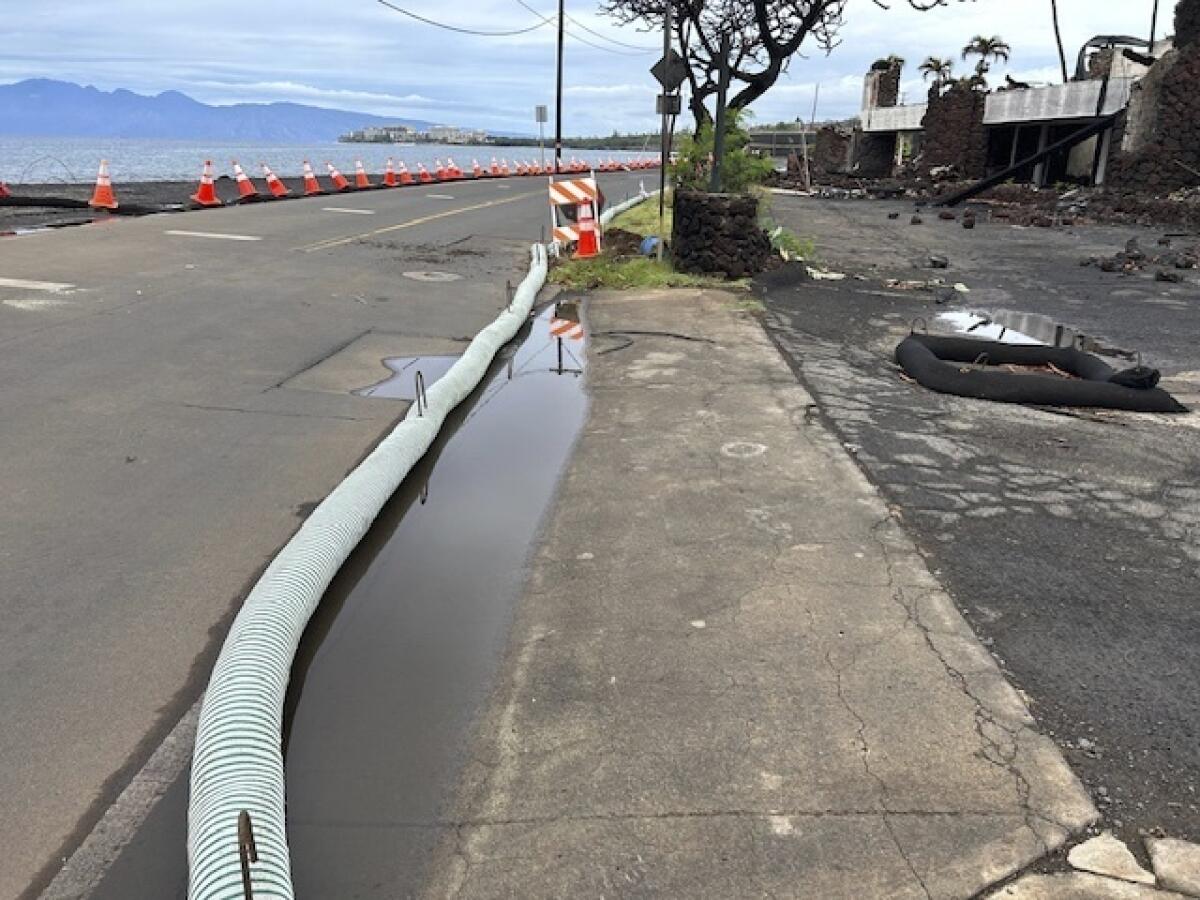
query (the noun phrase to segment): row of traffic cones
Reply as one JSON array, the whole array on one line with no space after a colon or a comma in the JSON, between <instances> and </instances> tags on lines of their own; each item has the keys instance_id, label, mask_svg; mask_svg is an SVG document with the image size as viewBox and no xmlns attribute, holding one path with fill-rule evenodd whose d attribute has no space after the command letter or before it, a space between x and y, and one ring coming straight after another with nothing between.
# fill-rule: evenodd
<instances>
[{"instance_id":1,"label":"row of traffic cones","mask_svg":"<svg viewBox=\"0 0 1200 900\"><path fill-rule=\"evenodd\" d=\"M353 185L332 163L326 163L329 177L336 191L360 190L406 186L416 183L427 184L468 179L554 174L554 165L515 161L511 167L506 159L497 160L494 156L488 169L474 159L471 174L467 175L450 158L445 165L438 158L433 174L422 164L418 164L415 177L401 159L397 170L389 157L382 182L378 184L371 181L361 161L356 161ZM658 167L658 160L642 159L620 163L612 159L595 165L572 158L570 162L562 164L557 171L562 174L585 173L591 171L612 172ZM118 204L109 173L107 160L101 160L94 193L89 203L92 208L115 210ZM208 159L204 165L199 186L190 199L196 205L202 207L217 207L225 205L216 193L212 162ZM232 164L240 204L265 199L239 163L233 159ZM266 163L260 163L269 195L276 199L288 197L292 193ZM307 159L303 164L304 196L326 194ZM11 195L6 185L0 181L0 200Z\"/></svg>"}]
</instances>

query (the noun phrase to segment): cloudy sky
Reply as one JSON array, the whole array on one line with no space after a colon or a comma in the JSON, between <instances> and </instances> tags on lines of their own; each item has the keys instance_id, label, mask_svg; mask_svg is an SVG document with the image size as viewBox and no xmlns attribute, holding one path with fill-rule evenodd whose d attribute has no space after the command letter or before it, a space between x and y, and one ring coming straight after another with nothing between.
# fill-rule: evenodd
<instances>
[{"instance_id":1,"label":"cloudy sky","mask_svg":"<svg viewBox=\"0 0 1200 900\"><path fill-rule=\"evenodd\" d=\"M393 116L407 116L506 131L533 132L532 106L554 101L554 28L548 27L511 37L476 37L422 25L370 0L290 0L286 3L221 0L187 3L158 0L38 0L5 8L5 53L0 58L0 83L31 77L54 77L108 89L123 87L145 94L177 89L207 103L286 100ZM1009 71L1022 80L1055 80L1058 69L1047 0L953 0L944 8L917 14L902 0L888 0L891 10L882 10L871 0L849 0L842 45L829 56L815 52L794 60L790 71L754 109L759 122L808 117L816 84L820 83L819 119L848 117L858 110L863 72L873 59L893 52L909 60L904 90L915 101L923 93L915 65L929 54L953 56L974 33L1001 34L1015 49ZM566 55L564 130L567 135L655 129L654 84L647 72L662 47L656 36L612 25L590 0L566 0L569 17L621 44L647 48L643 52L600 39L571 22ZM1094 34L1148 34L1153 0L1058 0L1071 65L1079 45ZM496 31L536 25L538 18L517 0L396 0L397 4L450 25ZM550 15L554 0L527 0L529 7ZM1160 16L1159 34L1170 29L1170 11Z\"/></svg>"}]
</instances>

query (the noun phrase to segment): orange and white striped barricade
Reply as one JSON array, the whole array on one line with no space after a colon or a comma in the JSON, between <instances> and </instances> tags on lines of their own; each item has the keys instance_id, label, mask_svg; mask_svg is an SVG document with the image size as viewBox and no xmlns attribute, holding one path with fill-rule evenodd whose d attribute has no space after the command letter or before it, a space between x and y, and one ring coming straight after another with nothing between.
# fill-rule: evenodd
<instances>
[{"instance_id":1,"label":"orange and white striped barricade","mask_svg":"<svg viewBox=\"0 0 1200 900\"><path fill-rule=\"evenodd\" d=\"M556 180L551 176L548 181L551 227L551 246L553 252L578 242L580 237L580 229L576 223L583 218L582 211L588 209L593 220L599 222L601 197L595 174L591 173L589 177ZM573 221L563 215L562 208L570 206L578 210ZM597 232L597 252L600 248L601 233Z\"/></svg>"},{"instance_id":2,"label":"orange and white striped barricade","mask_svg":"<svg viewBox=\"0 0 1200 900\"><path fill-rule=\"evenodd\" d=\"M557 366L551 370L557 374L582 374L582 368L567 368L564 364L564 355L570 356L573 361L579 362L568 348L569 343L583 342L584 333L578 301L567 301L556 304L549 320L549 333L557 346Z\"/></svg>"}]
</instances>

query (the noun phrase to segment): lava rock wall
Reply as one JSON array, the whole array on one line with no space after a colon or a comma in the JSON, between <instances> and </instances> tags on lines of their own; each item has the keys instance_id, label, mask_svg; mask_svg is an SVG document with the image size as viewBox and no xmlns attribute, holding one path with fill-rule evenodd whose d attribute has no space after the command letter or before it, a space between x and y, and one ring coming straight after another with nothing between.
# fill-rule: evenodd
<instances>
[{"instance_id":1,"label":"lava rock wall","mask_svg":"<svg viewBox=\"0 0 1200 900\"><path fill-rule=\"evenodd\" d=\"M858 131L855 136L854 159L851 171L854 175L865 178L883 178L892 176L894 167L896 137L894 133L869 133Z\"/></svg>"},{"instance_id":2,"label":"lava rock wall","mask_svg":"<svg viewBox=\"0 0 1200 900\"><path fill-rule=\"evenodd\" d=\"M929 93L928 109L923 120L925 135L919 168L926 173L935 168L950 166L965 178L982 178L986 173L987 149L987 135L983 124L986 101L986 94L969 81L955 81L942 93L936 85Z\"/></svg>"},{"instance_id":3,"label":"lava rock wall","mask_svg":"<svg viewBox=\"0 0 1200 900\"><path fill-rule=\"evenodd\" d=\"M1200 184L1200 121L1200 0L1182 0L1176 10L1176 48L1164 55L1135 87L1124 126L1119 153L1112 162L1107 183L1114 189L1160 194Z\"/></svg>"},{"instance_id":4,"label":"lava rock wall","mask_svg":"<svg viewBox=\"0 0 1200 900\"><path fill-rule=\"evenodd\" d=\"M816 133L811 163L813 174L819 175L845 173L848 168L852 134L833 126L823 126Z\"/></svg>"},{"instance_id":5,"label":"lava rock wall","mask_svg":"<svg viewBox=\"0 0 1200 900\"><path fill-rule=\"evenodd\" d=\"M1175 37L1174 44L1177 49L1193 46L1200 42L1200 3L1195 0L1182 0L1176 7L1174 22L1175 22Z\"/></svg>"},{"instance_id":6,"label":"lava rock wall","mask_svg":"<svg viewBox=\"0 0 1200 900\"><path fill-rule=\"evenodd\" d=\"M690 191L676 191L674 198L673 212L672 253L676 268L680 271L695 274L722 274L730 278L742 278L762 271L772 254L769 237L758 225L758 201L754 196L735 194L714 194Z\"/></svg>"},{"instance_id":7,"label":"lava rock wall","mask_svg":"<svg viewBox=\"0 0 1200 900\"><path fill-rule=\"evenodd\" d=\"M880 73L877 103L879 107L894 107L898 104L902 69L902 64L891 62L887 68Z\"/></svg>"}]
</instances>

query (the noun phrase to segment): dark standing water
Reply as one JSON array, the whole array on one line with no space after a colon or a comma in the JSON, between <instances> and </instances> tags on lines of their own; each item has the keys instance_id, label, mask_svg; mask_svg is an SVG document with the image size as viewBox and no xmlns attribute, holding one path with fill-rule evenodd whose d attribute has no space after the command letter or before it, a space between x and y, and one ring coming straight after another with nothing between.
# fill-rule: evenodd
<instances>
[{"instance_id":1,"label":"dark standing water","mask_svg":"<svg viewBox=\"0 0 1200 900\"><path fill-rule=\"evenodd\" d=\"M583 341L565 341L560 367L557 341L549 335L550 308L534 319L526 335L502 352L482 388L449 420L440 439L399 490L330 587L302 642L289 693L286 742L288 817L295 887L299 899L404 898L418 890L467 747L476 713L490 688L532 544L586 415ZM172 787L92 897L158 900L186 895L186 776ZM395 376L411 385L411 365Z\"/></svg>"}]
</instances>

